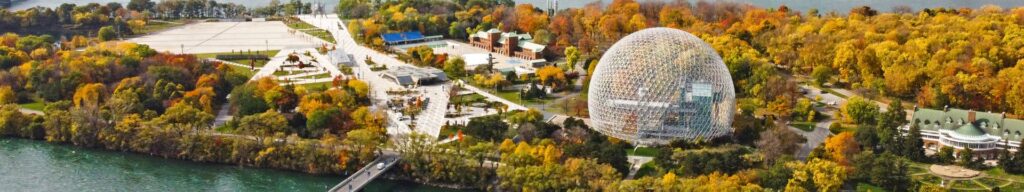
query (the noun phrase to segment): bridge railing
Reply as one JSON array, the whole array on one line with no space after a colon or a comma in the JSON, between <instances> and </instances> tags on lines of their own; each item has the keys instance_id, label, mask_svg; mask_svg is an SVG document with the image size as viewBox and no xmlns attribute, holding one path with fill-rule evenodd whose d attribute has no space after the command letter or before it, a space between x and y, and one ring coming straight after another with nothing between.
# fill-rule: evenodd
<instances>
[{"instance_id":1,"label":"bridge railing","mask_svg":"<svg viewBox=\"0 0 1024 192\"><path fill-rule=\"evenodd\" d=\"M384 172L389 169L398 162L398 157L394 156L382 155L361 169L354 173L350 175L344 180L327 191L332 192L339 191L347 185L349 185L352 180L363 174L368 170L376 168L375 166L382 161L386 162L384 168L377 173L373 177L366 181L367 182L380 175ZM359 186L354 189L362 188L362 185ZM392 161L388 161L389 159L393 159Z\"/></svg>"}]
</instances>

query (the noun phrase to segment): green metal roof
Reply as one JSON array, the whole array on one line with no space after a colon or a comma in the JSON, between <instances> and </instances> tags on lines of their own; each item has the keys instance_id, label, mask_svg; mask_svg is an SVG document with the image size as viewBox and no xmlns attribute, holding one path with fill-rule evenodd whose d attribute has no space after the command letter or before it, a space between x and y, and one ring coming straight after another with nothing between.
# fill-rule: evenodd
<instances>
[{"instance_id":1,"label":"green metal roof","mask_svg":"<svg viewBox=\"0 0 1024 192\"><path fill-rule=\"evenodd\" d=\"M982 136L986 134L985 132L979 129L972 124L968 123L961 126L955 130L955 132L962 135L973 136Z\"/></svg>"},{"instance_id":2,"label":"green metal roof","mask_svg":"<svg viewBox=\"0 0 1024 192\"><path fill-rule=\"evenodd\" d=\"M933 131L944 130L952 130L959 134L975 136L980 136L986 134L1000 137L1011 140L1021 140L1024 136L1024 120L1005 118L1000 113L984 112L974 111L975 118L973 122L969 122L969 114L973 111L951 108L947 110L939 110L933 109L917 108L914 112L912 122L917 124L920 129Z\"/></svg>"}]
</instances>

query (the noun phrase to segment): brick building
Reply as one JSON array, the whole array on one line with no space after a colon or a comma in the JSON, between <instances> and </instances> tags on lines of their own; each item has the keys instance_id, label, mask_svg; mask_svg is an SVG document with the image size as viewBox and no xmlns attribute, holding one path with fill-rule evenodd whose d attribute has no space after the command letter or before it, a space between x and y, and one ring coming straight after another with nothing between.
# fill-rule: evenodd
<instances>
[{"instance_id":1,"label":"brick building","mask_svg":"<svg viewBox=\"0 0 1024 192\"><path fill-rule=\"evenodd\" d=\"M528 34L518 34L514 32L502 32L497 29L489 29L491 30L477 32L469 36L469 41L473 46L488 50L489 51L513 57L531 60L540 59L542 58L542 53L546 46L531 42L533 37Z\"/></svg>"}]
</instances>

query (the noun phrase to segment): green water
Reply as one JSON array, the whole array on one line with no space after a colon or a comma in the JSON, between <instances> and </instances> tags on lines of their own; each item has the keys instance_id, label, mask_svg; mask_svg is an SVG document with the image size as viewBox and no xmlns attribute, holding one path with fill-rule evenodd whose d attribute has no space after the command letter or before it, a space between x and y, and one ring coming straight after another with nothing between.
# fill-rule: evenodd
<instances>
[{"instance_id":1,"label":"green water","mask_svg":"<svg viewBox=\"0 0 1024 192\"><path fill-rule=\"evenodd\" d=\"M0 137L0 191L236 191L325 191L345 178L340 176L315 176L294 172L265 169L244 168L232 165L211 164L169 159L129 153L114 152L47 143L42 141ZM379 179L366 187L364 191L449 191L408 182Z\"/></svg>"}]
</instances>

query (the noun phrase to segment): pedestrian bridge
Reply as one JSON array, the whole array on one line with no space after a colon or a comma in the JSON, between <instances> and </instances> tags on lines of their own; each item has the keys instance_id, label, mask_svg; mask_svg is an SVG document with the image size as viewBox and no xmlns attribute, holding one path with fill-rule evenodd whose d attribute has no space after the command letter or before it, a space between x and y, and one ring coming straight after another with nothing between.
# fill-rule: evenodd
<instances>
[{"instance_id":1,"label":"pedestrian bridge","mask_svg":"<svg viewBox=\"0 0 1024 192\"><path fill-rule=\"evenodd\" d=\"M342 192L357 191L392 167L397 164L399 158L397 154L384 152L385 153L356 172L332 188L327 192ZM379 163L383 163L384 167L377 167Z\"/></svg>"}]
</instances>

